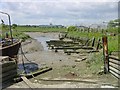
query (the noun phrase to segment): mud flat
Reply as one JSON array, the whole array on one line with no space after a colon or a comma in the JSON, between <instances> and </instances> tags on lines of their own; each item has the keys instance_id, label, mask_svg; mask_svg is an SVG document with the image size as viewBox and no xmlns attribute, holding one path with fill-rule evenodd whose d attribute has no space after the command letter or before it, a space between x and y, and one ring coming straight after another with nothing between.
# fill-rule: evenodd
<instances>
[{"instance_id":1,"label":"mud flat","mask_svg":"<svg viewBox=\"0 0 120 90\"><path fill-rule=\"evenodd\" d=\"M110 75L98 75L91 72L93 71L89 71L89 67L87 67L86 61L92 54L91 55L87 53L85 54L76 54L68 55L60 51L56 53L54 51L50 50L44 50L44 48L41 43L42 42L38 42L35 38L41 37L47 37L55 39L58 39L58 34L60 33L42 33L38 32L36 33L30 32L32 33L26 33L35 39L30 39L23 43L22 44L23 51L28 60L37 64L40 68L43 67L51 67L54 69L38 76L29 80L37 87L35 88L87 88L99 88L104 84L108 84L116 86L117 80ZM28 88L28 86L23 83L25 82L20 82L8 87L11 88ZM19 55L19 63L21 63L22 62L21 57L21 55ZM87 58L87 59L82 61L76 62L76 60L82 60L83 58ZM24 62L28 63L28 62L24 57Z\"/></svg>"}]
</instances>

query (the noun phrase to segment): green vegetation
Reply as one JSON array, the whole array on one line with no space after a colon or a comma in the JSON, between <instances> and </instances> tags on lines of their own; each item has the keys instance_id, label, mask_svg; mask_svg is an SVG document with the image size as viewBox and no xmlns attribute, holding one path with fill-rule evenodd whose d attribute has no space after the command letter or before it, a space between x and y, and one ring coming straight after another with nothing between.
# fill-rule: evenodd
<instances>
[{"instance_id":1,"label":"green vegetation","mask_svg":"<svg viewBox=\"0 0 120 90\"><path fill-rule=\"evenodd\" d=\"M98 32L98 33L89 32L88 34L88 32L84 32L74 31L69 31L68 34L68 36L77 37L75 38L82 37L92 38L93 37L98 38L102 37L103 34Z\"/></svg>"},{"instance_id":2,"label":"green vegetation","mask_svg":"<svg viewBox=\"0 0 120 90\"><path fill-rule=\"evenodd\" d=\"M69 26L71 27L68 27L67 31L68 29L68 33L70 31L77 31L77 27L73 26Z\"/></svg>"},{"instance_id":3,"label":"green vegetation","mask_svg":"<svg viewBox=\"0 0 120 90\"><path fill-rule=\"evenodd\" d=\"M87 59L86 64L89 70L87 71L90 71L94 74L98 74L99 70L100 71L104 69L102 68L104 65L103 57L103 53L101 52L99 53L91 53L89 56L88 61Z\"/></svg>"},{"instance_id":4,"label":"green vegetation","mask_svg":"<svg viewBox=\"0 0 120 90\"><path fill-rule=\"evenodd\" d=\"M30 36L22 32L13 32L13 37L18 39L22 39L22 41L24 41L29 38L30 38Z\"/></svg>"},{"instance_id":5,"label":"green vegetation","mask_svg":"<svg viewBox=\"0 0 120 90\"><path fill-rule=\"evenodd\" d=\"M16 30L17 28L17 31L22 32L64 32L68 29L65 28L53 27L45 27L31 26L17 26Z\"/></svg>"},{"instance_id":6,"label":"green vegetation","mask_svg":"<svg viewBox=\"0 0 120 90\"><path fill-rule=\"evenodd\" d=\"M66 36L70 37L74 37L77 38L82 37L87 38L85 37L90 38L91 38L95 37L96 39L100 38L102 41L102 38L105 34L108 38L108 46L109 54L111 54L111 52L116 51L118 51L118 28L117 27L113 28L109 28L103 31L105 32L103 34L100 30L97 32L89 32L89 33L85 31L86 32L82 32L79 30L77 29L76 31L75 27L72 26L72 27L67 28L70 29L68 31L68 35ZM74 30L71 29L74 28Z\"/></svg>"},{"instance_id":7,"label":"green vegetation","mask_svg":"<svg viewBox=\"0 0 120 90\"><path fill-rule=\"evenodd\" d=\"M108 48L109 54L110 54L115 51L118 51L118 36L117 35L115 36L108 36Z\"/></svg>"},{"instance_id":8,"label":"green vegetation","mask_svg":"<svg viewBox=\"0 0 120 90\"><path fill-rule=\"evenodd\" d=\"M16 29L17 25L15 24L13 24L12 27L12 33L14 38L21 39L24 41L29 38L30 38L30 36L25 34L25 33L17 31ZM0 26L0 31L1 35L0 33L0 38L5 38L5 35L7 32L10 38L10 35L9 26L4 24L3 22Z\"/></svg>"},{"instance_id":9,"label":"green vegetation","mask_svg":"<svg viewBox=\"0 0 120 90\"><path fill-rule=\"evenodd\" d=\"M120 19L114 19L116 20L112 20L108 22L108 27L113 27L111 28L119 26L120 20Z\"/></svg>"}]
</instances>

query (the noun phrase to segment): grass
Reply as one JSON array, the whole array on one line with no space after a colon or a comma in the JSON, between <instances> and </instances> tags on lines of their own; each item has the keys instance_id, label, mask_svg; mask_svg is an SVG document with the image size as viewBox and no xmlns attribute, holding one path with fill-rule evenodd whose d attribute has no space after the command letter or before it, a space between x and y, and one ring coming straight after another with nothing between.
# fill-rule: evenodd
<instances>
[{"instance_id":1,"label":"grass","mask_svg":"<svg viewBox=\"0 0 120 90\"><path fill-rule=\"evenodd\" d=\"M22 32L64 32L68 29L64 28L49 28L45 27L47 28L39 27L32 27L34 26L29 27L19 26L16 28L17 31Z\"/></svg>"},{"instance_id":2,"label":"grass","mask_svg":"<svg viewBox=\"0 0 120 90\"><path fill-rule=\"evenodd\" d=\"M22 39L22 41L24 41L29 38L30 38L30 36L22 32L13 32L13 37L18 39Z\"/></svg>"},{"instance_id":3,"label":"grass","mask_svg":"<svg viewBox=\"0 0 120 90\"><path fill-rule=\"evenodd\" d=\"M108 36L108 46L109 54L110 54L115 51L118 51L118 36Z\"/></svg>"},{"instance_id":4,"label":"grass","mask_svg":"<svg viewBox=\"0 0 120 90\"><path fill-rule=\"evenodd\" d=\"M23 39L21 40L24 41L29 38L30 38L30 36L22 32L17 32L13 31L12 34L13 38L19 39ZM5 33L3 33L1 37L0 35L0 38L4 38L5 37ZM8 32L9 37L10 36L10 32Z\"/></svg>"},{"instance_id":5,"label":"grass","mask_svg":"<svg viewBox=\"0 0 120 90\"><path fill-rule=\"evenodd\" d=\"M86 32L74 31L69 31L68 34L68 36L73 37L80 38L78 37L83 37L87 38L85 37L92 39L94 36L97 40L99 38L103 39L101 38L106 34L99 32L88 32L90 33ZM108 37L108 51L110 55L113 51L118 51L118 35L115 36L111 35L107 34L109 35L105 35ZM108 33L112 33L110 32L112 31L108 32ZM117 31L116 29L118 28L116 28L115 31ZM118 32L116 32L116 33L117 33Z\"/></svg>"},{"instance_id":6,"label":"grass","mask_svg":"<svg viewBox=\"0 0 120 90\"><path fill-rule=\"evenodd\" d=\"M101 70L103 70L103 68L102 68L104 65L103 57L103 53L101 52L99 53L94 53L90 54L88 59L86 63L89 71L91 71L91 73L96 74Z\"/></svg>"},{"instance_id":7,"label":"grass","mask_svg":"<svg viewBox=\"0 0 120 90\"><path fill-rule=\"evenodd\" d=\"M70 31L69 33L68 31L68 36L76 37L77 38L81 37L94 38L92 37L98 38L102 37L103 34L101 33L95 33L89 32L91 33L85 32L74 31Z\"/></svg>"}]
</instances>

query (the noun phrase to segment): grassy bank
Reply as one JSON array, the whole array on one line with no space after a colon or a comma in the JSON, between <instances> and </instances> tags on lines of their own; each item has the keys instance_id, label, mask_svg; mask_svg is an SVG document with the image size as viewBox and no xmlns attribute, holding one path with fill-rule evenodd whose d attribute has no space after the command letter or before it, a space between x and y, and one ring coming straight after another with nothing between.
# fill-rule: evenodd
<instances>
[{"instance_id":1,"label":"grassy bank","mask_svg":"<svg viewBox=\"0 0 120 90\"><path fill-rule=\"evenodd\" d=\"M68 29L64 28L60 28L54 27L55 28L50 27L52 28L48 27L38 27L30 26L32 27L22 26L18 26L16 29L17 31L22 32L64 32Z\"/></svg>"},{"instance_id":2,"label":"grassy bank","mask_svg":"<svg viewBox=\"0 0 120 90\"><path fill-rule=\"evenodd\" d=\"M25 41L26 39L31 38L30 36L22 32L13 32L13 37L18 39L22 39L22 41Z\"/></svg>"},{"instance_id":3,"label":"grassy bank","mask_svg":"<svg viewBox=\"0 0 120 90\"><path fill-rule=\"evenodd\" d=\"M102 37L106 34L99 32L88 32L90 33L86 32L73 31L69 31L68 34L68 36L73 37L80 38L78 37L91 38L95 37L96 39L100 38L102 41ZM110 33L112 32L108 32L106 35L108 38L108 46L109 54L114 51L118 51L118 35L115 35L115 36ZM114 30L113 32L115 32ZM116 31L117 31L117 30L116 29Z\"/></svg>"},{"instance_id":4,"label":"grassy bank","mask_svg":"<svg viewBox=\"0 0 120 90\"><path fill-rule=\"evenodd\" d=\"M18 39L22 39L22 41L24 41L29 38L30 38L30 36L22 32L20 32L12 31L12 37ZM0 35L0 38L5 38L5 33L2 33L2 35ZM11 37L10 34L10 32L8 32L9 37Z\"/></svg>"}]
</instances>

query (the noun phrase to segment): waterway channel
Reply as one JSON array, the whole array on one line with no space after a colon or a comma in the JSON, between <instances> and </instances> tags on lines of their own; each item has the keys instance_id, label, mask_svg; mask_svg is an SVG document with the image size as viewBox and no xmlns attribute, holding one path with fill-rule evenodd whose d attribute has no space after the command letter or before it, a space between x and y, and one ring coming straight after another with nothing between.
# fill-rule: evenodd
<instances>
[{"instance_id":1,"label":"waterway channel","mask_svg":"<svg viewBox=\"0 0 120 90\"><path fill-rule=\"evenodd\" d=\"M57 39L49 37L41 36L39 37L35 37L35 39L41 43L45 51L49 50L48 49L46 41L53 40L59 40Z\"/></svg>"}]
</instances>

